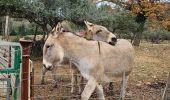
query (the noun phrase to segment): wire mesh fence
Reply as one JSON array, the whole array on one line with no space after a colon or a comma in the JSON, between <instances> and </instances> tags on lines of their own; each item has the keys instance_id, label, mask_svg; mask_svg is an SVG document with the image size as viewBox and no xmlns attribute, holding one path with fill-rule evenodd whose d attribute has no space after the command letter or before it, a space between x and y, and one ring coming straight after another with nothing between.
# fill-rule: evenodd
<instances>
[{"instance_id":1,"label":"wire mesh fence","mask_svg":"<svg viewBox=\"0 0 170 100\"><path fill-rule=\"evenodd\" d=\"M4 100L4 99L8 98L6 99L9 100L10 92L9 94L10 88L10 77L9 79L10 75L4 74L0 74L0 92L1 90L0 94L0 98ZM0 46L0 69L4 69L5 68L10 67L11 61L10 63L11 57L11 56L9 52L10 50L10 46Z\"/></svg>"},{"instance_id":2,"label":"wire mesh fence","mask_svg":"<svg viewBox=\"0 0 170 100\"><path fill-rule=\"evenodd\" d=\"M35 73L30 71L32 69L30 68L28 72L23 72L19 69L16 69L12 72L14 73L9 73L1 74L1 76L5 76L6 80L3 81L2 84L3 85L1 89L2 96L0 96L5 98L6 95L7 100L9 100L10 96L10 94L14 94L14 91L18 89L19 91L21 87L21 85L16 85L16 76L19 76L19 73L26 74L31 74L31 76L30 77L22 78L23 79L19 82L22 83L25 81L29 81L30 86L28 90L28 95L30 95L32 96L27 98L31 99L40 100L48 100L46 99L53 100L73 100L77 99L78 100L80 99L80 94L82 94L78 92L79 88L78 87L80 84L82 87L81 92L82 92L87 81L86 80L81 83L74 84L74 93L71 93L71 86L72 88L71 81L71 71L70 67L63 67L58 70L55 75L57 78L57 87L54 87L54 81L51 74L47 74L45 80L46 78L46 83L44 84L39 84L42 82L40 82L42 74L39 72L41 72L41 68L39 69L36 69L36 68L36 66L41 66L41 64L35 66L34 66L36 70L35 69ZM20 51L22 50L18 49L16 50L9 46L0 46L1 48L1 53L0 51L1 57L1 69L4 69L10 67L14 67L15 57L15 52ZM109 89L109 85L108 84L104 84L104 90L105 96L107 100L117 99L119 98L120 90L120 83L114 86L114 91ZM94 92L90 99L93 100L97 100L97 94L95 93ZM17 96L20 97L20 96L22 92L18 92ZM30 49L30 45L28 48L22 49L25 50ZM132 99L132 97L126 97L126 99ZM20 100L20 98L17 98L17 100ZM75 76L80 76L79 74Z\"/></svg>"},{"instance_id":3,"label":"wire mesh fence","mask_svg":"<svg viewBox=\"0 0 170 100\"><path fill-rule=\"evenodd\" d=\"M45 78L45 84L41 84L41 78L42 62L40 61L34 61L34 75L31 76L34 77L34 83L31 85L34 89L33 93L35 94L31 97L31 99L36 100L80 100L81 93L79 93L79 87L77 86L81 85L82 86L81 91L82 92L87 82L87 80L84 80L83 83L75 83L74 86L74 91L75 92L71 93L71 88L72 87L71 82L72 77L71 76L72 73L71 72L72 69L70 69L69 65L62 66L58 67L55 73L55 74L57 78L57 87L55 87L55 84L52 73L49 71L46 73ZM145 84L144 86L137 86L129 82L127 89L125 100L160 100L164 89L164 85L162 88L156 89L153 88L148 85ZM120 94L121 84L120 80L119 82L114 82L112 87L110 87L110 83L103 83L102 85L104 89L104 93L105 97L106 100L119 100ZM99 100L95 91L90 98L90 100ZM81 75L77 74L78 77Z\"/></svg>"},{"instance_id":4,"label":"wire mesh fence","mask_svg":"<svg viewBox=\"0 0 170 100\"><path fill-rule=\"evenodd\" d=\"M72 79L71 74L71 70L72 70L68 65L62 66L59 67L54 74L57 78L57 88L53 76L49 70L45 76L45 84L41 84L42 68L42 60L37 60L39 61L33 61L34 67L33 71L30 70L33 69L29 67L29 71L27 72L23 72L19 69L12 72L14 73L9 73L1 74L0 81L0 100L10 100L11 98L11 94L13 95L16 89L21 90L19 89L23 86L19 85L15 85L16 77L17 76L22 72L22 74L28 74L29 77L24 78L18 83L23 83L25 80L29 82L28 96L28 100L76 100L80 100L81 93L83 90L87 81L88 80L84 80L84 81L80 83L78 82L73 85L74 86L74 90L73 94L71 91L72 87L71 80ZM159 89L159 88L152 93L153 88L150 88L144 92L142 91L143 89L142 88L146 89L145 87L139 86L134 86L134 84L129 84L127 88L127 91L126 95L125 100L160 100L164 89L164 87ZM15 59L15 52L20 51L20 49L16 50L14 50L14 52L9 51L5 49L0 46L0 63L0 70L10 66L13 67L13 66ZM104 93L106 100L118 100L120 96L119 97L120 94L121 82L114 82L114 83L111 89L110 87L110 83L103 83ZM170 87L168 83L167 87L165 97L169 99L163 99L165 100L169 100ZM98 100L96 92L94 92L91 97L90 100ZM22 93L19 91L17 94L18 98ZM79 91L79 84L82 88L80 94ZM18 100L25 100L21 98L20 98L15 99ZM79 74L74 75L78 77L81 75ZM30 49L30 46L25 49L25 50ZM14 75L14 78L10 78L13 77ZM11 52L10 54L8 53Z\"/></svg>"},{"instance_id":5,"label":"wire mesh fence","mask_svg":"<svg viewBox=\"0 0 170 100\"><path fill-rule=\"evenodd\" d=\"M13 99L16 99L17 95L18 87L19 83L20 65L21 60L20 59L21 53L20 55L21 51L20 53L20 47L19 43L15 43L3 41L0 41L0 85L1 83L0 88L0 97L1 97L0 99L10 100L13 95Z\"/></svg>"},{"instance_id":6,"label":"wire mesh fence","mask_svg":"<svg viewBox=\"0 0 170 100\"><path fill-rule=\"evenodd\" d=\"M72 88L71 79L72 78L71 76L70 67L66 66L63 68L58 68L56 74L55 74L57 78L57 87L55 87L55 83L53 79L53 74L52 76L51 72L47 72L47 74L45 76L45 84L41 84L41 73L38 72L42 70L38 70L35 68L35 74L31 77L34 77L35 80L34 84L33 84L30 86L34 88L34 96L30 98L36 100L80 100L80 97L81 93L79 93L79 87L77 86L81 85L81 92L82 92L84 88L87 81L85 80L81 83L74 84L74 91L75 92L71 93L71 86ZM116 87L113 87L118 89L113 90L115 91L109 89L109 84L104 84L104 86L105 96L107 100L112 100L113 98L118 99L119 97L119 93L120 93L119 89L120 85L118 84L114 86ZM98 100L97 98L97 94L95 93L94 92L90 99L91 100ZM78 77L81 75L77 74ZM33 66L35 67L37 66ZM128 100L128 97L127 98Z\"/></svg>"},{"instance_id":7,"label":"wire mesh fence","mask_svg":"<svg viewBox=\"0 0 170 100\"><path fill-rule=\"evenodd\" d=\"M0 93L0 97L1 99L5 99L9 100L10 96L10 90L11 92L10 88L11 84L10 86L11 82L11 77L10 79L11 75L5 74L0 74L0 88L1 92ZM13 62L11 62L11 58L12 60L13 58L9 52L10 52L11 47L9 46L0 46L0 69L2 69L7 68L11 66L12 63L13 65Z\"/></svg>"},{"instance_id":8,"label":"wire mesh fence","mask_svg":"<svg viewBox=\"0 0 170 100\"><path fill-rule=\"evenodd\" d=\"M9 100L10 96L11 89L10 86L10 79L8 78L1 78L0 81L1 81L0 84L0 88L1 92L0 93L0 99L3 100Z\"/></svg>"}]
</instances>

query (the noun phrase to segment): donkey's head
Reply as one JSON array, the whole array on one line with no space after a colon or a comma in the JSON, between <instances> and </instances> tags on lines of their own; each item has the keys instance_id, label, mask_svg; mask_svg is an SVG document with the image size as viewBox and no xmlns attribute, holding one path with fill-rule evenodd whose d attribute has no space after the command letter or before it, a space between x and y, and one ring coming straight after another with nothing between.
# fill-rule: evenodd
<instances>
[{"instance_id":1,"label":"donkey's head","mask_svg":"<svg viewBox=\"0 0 170 100\"><path fill-rule=\"evenodd\" d=\"M64 52L62 48L59 44L59 42L57 42L57 38L59 37L60 33L62 33L63 29L60 23L58 23L56 27L55 26L51 32L50 32L48 37L44 45L43 50L43 66L48 70L49 70L53 69L54 65L57 65L62 62L64 56Z\"/></svg>"},{"instance_id":2,"label":"donkey's head","mask_svg":"<svg viewBox=\"0 0 170 100\"><path fill-rule=\"evenodd\" d=\"M88 39L96 40L101 41L107 42L108 43L112 45L116 44L117 40L116 36L112 33L113 32L108 31L108 29L100 25L98 25L91 23L87 21L84 21L87 27L87 33L85 37Z\"/></svg>"}]
</instances>

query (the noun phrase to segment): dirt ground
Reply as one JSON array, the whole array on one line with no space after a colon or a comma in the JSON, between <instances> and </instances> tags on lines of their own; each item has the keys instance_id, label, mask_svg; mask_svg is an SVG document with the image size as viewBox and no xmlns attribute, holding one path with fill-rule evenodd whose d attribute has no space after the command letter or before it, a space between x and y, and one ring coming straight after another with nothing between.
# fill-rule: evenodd
<instances>
[{"instance_id":1,"label":"dirt ground","mask_svg":"<svg viewBox=\"0 0 170 100\"><path fill-rule=\"evenodd\" d=\"M126 96L126 100L160 100L164 89L165 87L167 76L170 71L170 43L166 42L161 44L153 44L144 42L143 41L139 47L135 47L136 55L135 60L135 64L132 72L130 75L127 88ZM47 72L45 80L45 85L41 85L40 83L41 75L41 68L42 60L40 59L35 59L33 60L35 72L34 77L35 81L33 86L34 88L34 97L31 97L37 100L79 100L80 95L76 92L72 94L70 91L71 91L71 73L69 67L67 66L62 67L58 68L56 72L59 83L58 82L58 87L56 88L53 87L54 83L52 79L51 72ZM109 84L107 83L103 85L104 87L105 96L107 100L117 100L119 96L120 90L120 82L116 82L113 87L114 87L113 91L109 89ZM91 97L92 100L95 100L96 94L94 93ZM76 89L77 91L77 86Z\"/></svg>"}]
</instances>

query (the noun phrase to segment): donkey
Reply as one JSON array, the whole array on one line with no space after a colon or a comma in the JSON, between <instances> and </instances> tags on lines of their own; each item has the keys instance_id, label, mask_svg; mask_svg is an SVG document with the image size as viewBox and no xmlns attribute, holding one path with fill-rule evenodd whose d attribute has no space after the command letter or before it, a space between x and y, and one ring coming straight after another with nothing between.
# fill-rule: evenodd
<instances>
[{"instance_id":1,"label":"donkey","mask_svg":"<svg viewBox=\"0 0 170 100\"><path fill-rule=\"evenodd\" d=\"M49 34L49 36L47 39L43 48L43 63L45 67L50 69L55 66L52 65L58 65L62 62L64 58L71 60L73 64L77 67L83 77L88 81L81 95L81 100L88 100L93 92L94 92L95 88L98 95L99 99L104 100L105 100L104 94L103 91L102 83L107 82L112 82L118 80L123 76L124 79L122 91L122 99L124 98L125 90L127 88L125 88L128 78L129 75L132 70L134 61L134 49L130 42L128 40L122 39L118 39L118 40L115 46L112 46L105 42L99 41L89 41L85 39L75 35L69 32L61 32L57 25L57 27ZM94 48L92 49L86 49L88 48Z\"/></svg>"},{"instance_id":2,"label":"donkey","mask_svg":"<svg viewBox=\"0 0 170 100\"><path fill-rule=\"evenodd\" d=\"M85 24L87 28L87 30L82 32L77 32L73 33L79 36L82 37L83 37L89 40L103 41L108 43L112 45L115 45L117 41L117 39L115 35L111 32L106 29L108 28L102 27L104 26L94 24L87 21L84 21ZM74 64L72 64L72 68L74 69L72 72L72 79L71 84L72 86L71 91L73 94L74 88L74 83L78 83L79 85L78 84L79 90L79 94L81 91L81 89L80 82L83 81L82 77L80 76L77 77L77 75L79 75L78 71L79 72L76 68ZM54 69L48 69L44 67L46 66L44 66L42 71L41 84L44 84L45 83L44 79L45 73L48 71L46 70L51 70L52 72L52 73L55 83L54 87L57 87L57 83L55 74L54 71L55 73L55 68L56 68L58 67L54 67ZM62 27L61 23L60 26L58 23L58 27L60 27L60 31L63 32L66 30ZM67 60L64 60L64 64L65 64L71 63L70 64L72 63ZM81 78L78 78L79 77Z\"/></svg>"},{"instance_id":3,"label":"donkey","mask_svg":"<svg viewBox=\"0 0 170 100\"><path fill-rule=\"evenodd\" d=\"M114 44L118 41L117 40L116 36L105 27L102 27L104 26L94 24L87 21L84 21L85 24L87 28L88 29L84 32L77 32L76 34L89 40L103 41L108 43L112 45L116 45Z\"/></svg>"},{"instance_id":4,"label":"donkey","mask_svg":"<svg viewBox=\"0 0 170 100\"><path fill-rule=\"evenodd\" d=\"M93 40L106 42L110 44L111 45L115 45L117 41L117 39L115 35L106 28L100 25L98 25L93 23L87 22L89 21L84 21L85 24L87 28L86 31L82 31L73 33L74 34L78 35L78 36L86 38L88 40ZM76 85L73 83L79 84L78 85L79 89L79 93L81 92L81 88L83 88L79 85L83 83L83 78L82 78L80 74L79 76L79 72L73 64L72 68L75 69L72 72L72 82L71 80L72 87L71 92L73 93L74 89L74 85ZM112 87L113 83L111 82L110 81L109 88L110 88L112 89L113 85Z\"/></svg>"}]
</instances>

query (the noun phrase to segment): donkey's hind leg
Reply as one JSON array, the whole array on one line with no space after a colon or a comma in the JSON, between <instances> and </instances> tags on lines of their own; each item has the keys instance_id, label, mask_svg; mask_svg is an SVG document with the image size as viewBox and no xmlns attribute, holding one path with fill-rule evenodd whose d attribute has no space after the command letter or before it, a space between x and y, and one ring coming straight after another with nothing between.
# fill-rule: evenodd
<instances>
[{"instance_id":1,"label":"donkey's hind leg","mask_svg":"<svg viewBox=\"0 0 170 100\"><path fill-rule=\"evenodd\" d=\"M42 71L41 80L41 84L45 84L45 80L44 80L46 72L47 72L47 69L43 67L42 66Z\"/></svg>"},{"instance_id":2,"label":"donkey's hind leg","mask_svg":"<svg viewBox=\"0 0 170 100\"><path fill-rule=\"evenodd\" d=\"M91 79L89 79L81 95L81 100L89 100L89 99L91 95L94 91L97 85L97 83L95 79L93 78Z\"/></svg>"},{"instance_id":3,"label":"donkey's hind leg","mask_svg":"<svg viewBox=\"0 0 170 100\"><path fill-rule=\"evenodd\" d=\"M105 100L104 95L103 89L102 85L99 85L98 83L96 90L99 100Z\"/></svg>"},{"instance_id":4,"label":"donkey's hind leg","mask_svg":"<svg viewBox=\"0 0 170 100\"><path fill-rule=\"evenodd\" d=\"M109 95L113 96L114 94L113 90L114 86L113 84L115 83L111 82L109 84L108 90L109 88Z\"/></svg>"},{"instance_id":5,"label":"donkey's hind leg","mask_svg":"<svg viewBox=\"0 0 170 100\"><path fill-rule=\"evenodd\" d=\"M123 75L121 89L121 91L119 100L124 100L125 98L126 87L127 87L128 76L125 75L125 71L123 74Z\"/></svg>"},{"instance_id":6,"label":"donkey's hind leg","mask_svg":"<svg viewBox=\"0 0 170 100\"><path fill-rule=\"evenodd\" d=\"M69 63L71 71L71 93L74 93L75 87L77 84L77 76L78 72L76 66L71 63L73 62L69 61Z\"/></svg>"}]
</instances>

